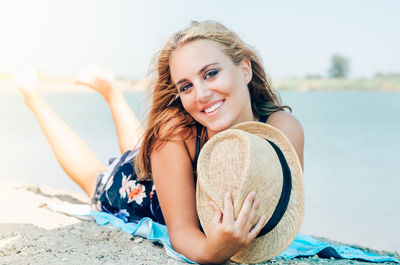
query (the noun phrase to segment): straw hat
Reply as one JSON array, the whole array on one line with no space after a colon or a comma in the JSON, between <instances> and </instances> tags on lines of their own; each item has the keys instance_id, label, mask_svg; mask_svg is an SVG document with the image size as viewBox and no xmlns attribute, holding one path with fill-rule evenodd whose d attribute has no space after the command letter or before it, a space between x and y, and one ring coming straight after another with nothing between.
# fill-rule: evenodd
<instances>
[{"instance_id":1,"label":"straw hat","mask_svg":"<svg viewBox=\"0 0 400 265\"><path fill-rule=\"evenodd\" d=\"M268 222L259 235L252 243L231 257L232 261L243 263L259 263L275 257L287 248L297 235L304 216L304 192L302 174L302 168L295 150L283 133L271 126L260 122L244 122L217 134L206 143L200 153L197 167L198 177L196 190L197 210L201 225L206 233L213 214L208 202L212 199L222 210L225 191L231 191L236 219L244 200L250 191L255 191L257 197L260 201L257 213L256 222L265 213Z\"/></svg>"}]
</instances>

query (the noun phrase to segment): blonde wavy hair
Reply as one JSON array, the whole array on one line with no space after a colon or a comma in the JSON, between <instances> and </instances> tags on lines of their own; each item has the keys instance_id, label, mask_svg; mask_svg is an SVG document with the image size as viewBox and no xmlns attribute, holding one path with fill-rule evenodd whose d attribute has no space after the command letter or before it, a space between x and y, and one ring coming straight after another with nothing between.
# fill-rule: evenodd
<instances>
[{"instance_id":1,"label":"blonde wavy hair","mask_svg":"<svg viewBox=\"0 0 400 265\"><path fill-rule=\"evenodd\" d=\"M152 98L152 102L147 119L147 128L143 137L140 151L135 161L135 168L140 180L152 180L151 163L151 151L157 148L166 141L173 139L180 135L189 128L193 128L201 125L190 116L183 107L179 97L177 89L172 81L170 71L170 58L171 54L176 48L184 45L189 42L201 39L217 42L222 50L235 64L239 64L243 59L247 59L251 62L252 72L252 79L248 85L251 101L252 111L257 116L265 116L270 114L279 110L288 109L291 111L290 107L282 105L279 96L272 88L264 70L261 59L253 48L243 42L236 33L232 32L220 23L213 21L208 21L200 22L192 21L190 27L178 32L171 37L160 51L155 56L153 60L153 69L151 78L150 93ZM206 128L203 126L201 136L203 143L206 139ZM194 136L191 134L186 134L185 139ZM173 125L167 123L174 119Z\"/></svg>"}]
</instances>

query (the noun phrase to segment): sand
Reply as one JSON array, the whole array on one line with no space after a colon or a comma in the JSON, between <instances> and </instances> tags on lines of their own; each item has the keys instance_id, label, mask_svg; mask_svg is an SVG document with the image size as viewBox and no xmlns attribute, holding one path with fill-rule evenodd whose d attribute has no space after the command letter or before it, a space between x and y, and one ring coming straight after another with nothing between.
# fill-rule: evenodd
<instances>
[{"instance_id":1,"label":"sand","mask_svg":"<svg viewBox=\"0 0 400 265\"><path fill-rule=\"evenodd\" d=\"M40 187L7 181L0 183L0 264L143 264L187 264L168 257L162 247L147 240L129 235L115 229L99 226L93 221L80 219L50 210L48 206L48 202L59 203L67 202L72 203L89 203L89 199L84 195L52 189L47 187ZM266 262L266 264L366 264L364 262L345 260L321 259L316 256L310 258L296 259L287 261L277 260ZM399 259L399 253L378 252L382 254L389 254ZM235 264L230 261L226 264ZM380 263L384 264L394 264L392 263Z\"/></svg>"}]
</instances>

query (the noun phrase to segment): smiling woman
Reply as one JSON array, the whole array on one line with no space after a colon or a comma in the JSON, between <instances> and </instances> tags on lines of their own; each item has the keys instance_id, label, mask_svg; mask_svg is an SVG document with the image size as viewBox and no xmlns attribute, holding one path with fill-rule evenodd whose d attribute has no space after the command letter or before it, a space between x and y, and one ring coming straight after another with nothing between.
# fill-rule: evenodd
<instances>
[{"instance_id":1,"label":"smiling woman","mask_svg":"<svg viewBox=\"0 0 400 265\"><path fill-rule=\"evenodd\" d=\"M225 195L223 210L213 202L209 202L213 212L213 220L207 227L206 235L200 226L196 206L196 166L200 151L205 143L215 135L232 127L248 122L260 121L273 131L277 131L287 143L288 149L293 150L289 165L294 165L301 180L304 138L301 124L291 115L283 110L290 108L281 104L278 96L270 86L260 59L255 51L247 45L234 33L219 23L210 21L200 23L194 22L190 27L173 35L161 51L156 55L154 81L151 86L152 102L146 130L142 132L138 121L110 76L102 76L102 71L94 71L91 78L81 79L78 83L91 87L102 95L110 106L116 127L122 155L108 166L102 164L83 141L57 116L44 101L37 89L30 89L22 84L20 88L27 106L33 111L60 164L67 174L91 197L95 208L115 215L126 221L136 221L147 216L160 223L166 223L173 247L188 258L200 263L221 263L250 245L267 222L267 216L258 216L259 194L247 190L243 205L234 211L239 215L233 215L233 202L230 193ZM136 140L132 147L132 137Z\"/></svg>"},{"instance_id":2,"label":"smiling woman","mask_svg":"<svg viewBox=\"0 0 400 265\"><path fill-rule=\"evenodd\" d=\"M229 57L223 53L222 49L215 42L207 40L197 40L189 43L177 49L172 53L170 62L172 82L179 80L176 85L183 106L188 113L197 121L207 128L207 134L210 139L216 132L226 129L242 121L257 120L252 111L249 91L247 87L252 75L250 61L246 59L235 65Z\"/></svg>"}]
</instances>

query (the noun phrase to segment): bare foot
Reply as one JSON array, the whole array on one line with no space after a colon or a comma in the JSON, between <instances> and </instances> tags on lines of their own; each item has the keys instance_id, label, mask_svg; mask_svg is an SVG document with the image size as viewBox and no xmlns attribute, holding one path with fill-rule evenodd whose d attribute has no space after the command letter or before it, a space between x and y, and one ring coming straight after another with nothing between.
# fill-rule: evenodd
<instances>
[{"instance_id":1,"label":"bare foot","mask_svg":"<svg viewBox=\"0 0 400 265\"><path fill-rule=\"evenodd\" d=\"M23 97L26 105L30 106L30 103L34 100L41 98L40 92L38 86L38 79L37 70L32 68L33 69L26 69L22 71L16 73L15 78L16 86L18 90L19 90Z\"/></svg>"},{"instance_id":2,"label":"bare foot","mask_svg":"<svg viewBox=\"0 0 400 265\"><path fill-rule=\"evenodd\" d=\"M114 75L112 71L108 69L97 66L90 66L83 71L79 74L75 83L79 85L83 85L87 86L91 88L99 93L107 100L110 96L116 89Z\"/></svg>"}]
</instances>

